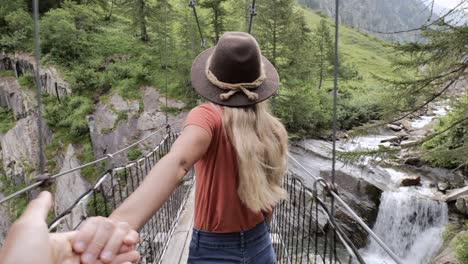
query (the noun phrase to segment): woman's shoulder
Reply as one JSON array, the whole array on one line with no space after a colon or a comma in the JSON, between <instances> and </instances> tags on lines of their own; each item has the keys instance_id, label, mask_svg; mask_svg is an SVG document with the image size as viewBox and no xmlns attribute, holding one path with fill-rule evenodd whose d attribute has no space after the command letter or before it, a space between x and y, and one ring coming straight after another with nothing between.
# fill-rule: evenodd
<instances>
[{"instance_id":1,"label":"woman's shoulder","mask_svg":"<svg viewBox=\"0 0 468 264\"><path fill-rule=\"evenodd\" d=\"M218 109L216 109L216 106L210 103L206 103L197 106L192 109L188 114L185 122L185 126L191 124L200 126L212 132L218 128L222 122L221 116Z\"/></svg>"},{"instance_id":2,"label":"woman's shoulder","mask_svg":"<svg viewBox=\"0 0 468 264\"><path fill-rule=\"evenodd\" d=\"M214 121L220 121L221 119L222 108L215 105L211 103L205 103L195 107L190 111L189 115L200 115L206 118L210 118Z\"/></svg>"}]
</instances>

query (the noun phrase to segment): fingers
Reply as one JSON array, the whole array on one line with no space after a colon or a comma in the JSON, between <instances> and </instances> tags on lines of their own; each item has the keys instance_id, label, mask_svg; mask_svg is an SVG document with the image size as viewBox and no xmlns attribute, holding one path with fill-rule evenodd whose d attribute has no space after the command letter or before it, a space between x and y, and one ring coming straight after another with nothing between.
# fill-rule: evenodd
<instances>
[{"instance_id":1,"label":"fingers","mask_svg":"<svg viewBox=\"0 0 468 264\"><path fill-rule=\"evenodd\" d=\"M133 246L129 246L129 245L122 244L119 250L119 253L125 253L133 250Z\"/></svg>"},{"instance_id":2,"label":"fingers","mask_svg":"<svg viewBox=\"0 0 468 264\"><path fill-rule=\"evenodd\" d=\"M93 238L97 228L99 224L98 222L98 218L90 218L80 229L74 240L73 245L73 250L78 253L83 253L87 248L90 244Z\"/></svg>"},{"instance_id":3,"label":"fingers","mask_svg":"<svg viewBox=\"0 0 468 264\"><path fill-rule=\"evenodd\" d=\"M35 221L42 220L46 220L48 215L48 213L52 205L52 197L50 193L45 191L41 192L37 198L31 201L25 210L21 217L21 218L26 219L30 219Z\"/></svg>"},{"instance_id":4,"label":"fingers","mask_svg":"<svg viewBox=\"0 0 468 264\"><path fill-rule=\"evenodd\" d=\"M125 239L130 230L130 226L127 223L123 222L118 222L117 227L111 237L109 241L105 246L100 257L101 260L106 263L110 263L114 258L117 254L121 248L123 240Z\"/></svg>"},{"instance_id":5,"label":"fingers","mask_svg":"<svg viewBox=\"0 0 468 264\"><path fill-rule=\"evenodd\" d=\"M130 231L123 241L126 245L132 246L137 243L139 239L139 235L138 232L134 231L135 230L130 230Z\"/></svg>"},{"instance_id":6,"label":"fingers","mask_svg":"<svg viewBox=\"0 0 468 264\"><path fill-rule=\"evenodd\" d=\"M81 259L84 264L88 264L95 263L104 247L110 239L114 232L116 227L113 221L109 219L105 218L100 218L99 225L93 238L91 242L82 256Z\"/></svg>"},{"instance_id":7,"label":"fingers","mask_svg":"<svg viewBox=\"0 0 468 264\"><path fill-rule=\"evenodd\" d=\"M135 251L129 251L131 252L124 253L117 256L111 263L112 264L133 263L137 263L139 261L140 257L140 256L139 252Z\"/></svg>"},{"instance_id":8,"label":"fingers","mask_svg":"<svg viewBox=\"0 0 468 264\"><path fill-rule=\"evenodd\" d=\"M81 254L81 262L85 264L95 263L98 259L103 263L113 263L117 255L125 254L132 252L135 245L138 242L139 236L137 232L131 229L129 225L125 222L119 222L103 217L93 217L88 220L80 229L73 241L73 248L75 252Z\"/></svg>"}]
</instances>

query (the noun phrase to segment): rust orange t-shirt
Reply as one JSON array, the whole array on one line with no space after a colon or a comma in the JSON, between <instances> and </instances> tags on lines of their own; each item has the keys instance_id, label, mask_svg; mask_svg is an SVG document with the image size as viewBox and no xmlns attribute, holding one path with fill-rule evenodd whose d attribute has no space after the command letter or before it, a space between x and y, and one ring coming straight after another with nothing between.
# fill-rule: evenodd
<instances>
[{"instance_id":1,"label":"rust orange t-shirt","mask_svg":"<svg viewBox=\"0 0 468 264\"><path fill-rule=\"evenodd\" d=\"M239 181L236 153L227 135L224 131L221 116L222 108L208 103L196 107L190 111L185 122L184 126L191 125L196 125L206 130L211 137L210 145L206 153L195 165L196 185L195 198L194 227L198 229L212 232L221 233L237 232L249 229L255 226L264 220L264 216L262 212L256 213L249 209L240 199L237 193Z\"/></svg>"}]
</instances>

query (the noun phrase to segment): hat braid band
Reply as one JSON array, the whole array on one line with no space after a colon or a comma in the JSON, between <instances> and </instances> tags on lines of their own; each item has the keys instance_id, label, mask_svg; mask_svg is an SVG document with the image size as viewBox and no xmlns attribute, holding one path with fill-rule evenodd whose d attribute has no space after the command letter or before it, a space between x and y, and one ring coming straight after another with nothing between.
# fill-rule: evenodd
<instances>
[{"instance_id":1,"label":"hat braid band","mask_svg":"<svg viewBox=\"0 0 468 264\"><path fill-rule=\"evenodd\" d=\"M242 92L250 99L248 100L254 101L258 100L258 94L248 90L253 89L258 87L263 84L266 77L262 64L262 69L261 74L256 80L250 83L235 83L237 84L226 83L218 80L216 76L213 74L209 68L209 63L207 63L206 72L206 76L209 81L214 85L220 88L226 90L230 91L223 93L219 95L220 99L224 101L229 99L230 97L238 92Z\"/></svg>"}]
</instances>

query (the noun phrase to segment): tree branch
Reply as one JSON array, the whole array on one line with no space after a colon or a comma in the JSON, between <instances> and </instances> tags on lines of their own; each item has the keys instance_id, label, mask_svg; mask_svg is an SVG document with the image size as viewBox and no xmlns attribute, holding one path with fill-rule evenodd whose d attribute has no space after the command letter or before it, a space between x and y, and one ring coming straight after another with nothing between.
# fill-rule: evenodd
<instances>
[{"instance_id":1,"label":"tree branch","mask_svg":"<svg viewBox=\"0 0 468 264\"><path fill-rule=\"evenodd\" d=\"M438 133L433 133L427 136L420 140L414 142L403 144L401 146L402 149L404 149L420 145L446 132L456 126L466 121L468 121L468 116L463 118L462 118L454 122L449 126L441 131L437 132Z\"/></svg>"}]
</instances>

